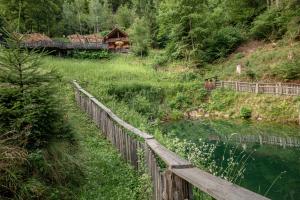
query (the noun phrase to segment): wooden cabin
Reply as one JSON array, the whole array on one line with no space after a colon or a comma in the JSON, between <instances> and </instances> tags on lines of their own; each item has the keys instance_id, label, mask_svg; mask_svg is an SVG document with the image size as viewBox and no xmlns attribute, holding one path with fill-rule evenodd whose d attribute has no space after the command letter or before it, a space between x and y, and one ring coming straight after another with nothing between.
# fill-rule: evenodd
<instances>
[{"instance_id":1,"label":"wooden cabin","mask_svg":"<svg viewBox=\"0 0 300 200\"><path fill-rule=\"evenodd\" d=\"M106 35L103 40L104 43L108 44L108 50L115 52L122 52L126 53L129 51L130 45L128 34L118 28L114 28L111 32Z\"/></svg>"}]
</instances>

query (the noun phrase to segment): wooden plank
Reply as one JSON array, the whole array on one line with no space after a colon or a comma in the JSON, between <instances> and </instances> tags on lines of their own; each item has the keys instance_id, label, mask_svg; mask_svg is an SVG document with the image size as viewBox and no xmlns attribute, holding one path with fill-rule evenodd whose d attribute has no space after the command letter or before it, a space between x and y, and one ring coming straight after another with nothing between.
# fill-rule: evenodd
<instances>
[{"instance_id":1,"label":"wooden plank","mask_svg":"<svg viewBox=\"0 0 300 200\"><path fill-rule=\"evenodd\" d=\"M183 179L187 181L202 191L219 200L269 200L268 198L241 187L217 177L197 168L189 168L185 169L171 169L172 172Z\"/></svg>"},{"instance_id":2,"label":"wooden plank","mask_svg":"<svg viewBox=\"0 0 300 200\"><path fill-rule=\"evenodd\" d=\"M158 142L154 139L147 139L146 142L147 144L156 154L158 156L171 168L187 168L192 167L192 164L186 160L181 158L176 154L163 146Z\"/></svg>"}]
</instances>

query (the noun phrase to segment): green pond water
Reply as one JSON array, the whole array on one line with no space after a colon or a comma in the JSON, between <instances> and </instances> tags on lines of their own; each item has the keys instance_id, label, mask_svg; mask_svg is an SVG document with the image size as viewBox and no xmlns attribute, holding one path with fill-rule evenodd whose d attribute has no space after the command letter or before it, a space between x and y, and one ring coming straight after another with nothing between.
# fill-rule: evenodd
<instances>
[{"instance_id":1,"label":"green pond water","mask_svg":"<svg viewBox=\"0 0 300 200\"><path fill-rule=\"evenodd\" d=\"M226 139L226 144L229 144L234 147L239 146L239 151L246 150L247 154L252 154L251 158L247 163L244 179L241 179L240 185L258 193L265 195L268 190L269 190L266 196L275 200L300 200L300 147L283 147L279 145L260 144L259 142L242 142L242 144L238 142L228 142ZM206 120L201 120L199 121L183 121L165 124L162 125L162 129L164 133L171 133L182 139L186 139L193 142L198 143L200 137L210 143L210 140L224 140L224 138L229 138L233 135L237 136L254 135L274 136L284 138L288 137L293 139L293 141L300 141L300 127L296 125L286 125L271 123L253 123L245 121ZM222 157L225 147L225 146L222 142L218 142L219 145L215 153L217 157Z\"/></svg>"}]
</instances>

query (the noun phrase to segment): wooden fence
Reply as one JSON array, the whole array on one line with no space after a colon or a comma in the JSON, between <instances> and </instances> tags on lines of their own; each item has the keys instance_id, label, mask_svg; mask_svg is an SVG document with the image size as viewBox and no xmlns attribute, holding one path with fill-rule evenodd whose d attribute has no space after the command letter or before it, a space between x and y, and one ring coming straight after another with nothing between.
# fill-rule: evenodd
<instances>
[{"instance_id":1,"label":"wooden fence","mask_svg":"<svg viewBox=\"0 0 300 200\"><path fill-rule=\"evenodd\" d=\"M300 94L300 84L277 83L252 83L248 82L228 81L220 81L216 82L216 87L219 88L226 88L241 92L249 92L258 94L259 93L269 94L280 95L299 96Z\"/></svg>"},{"instance_id":2,"label":"wooden fence","mask_svg":"<svg viewBox=\"0 0 300 200\"><path fill-rule=\"evenodd\" d=\"M102 133L119 151L125 160L137 169L141 166L141 162L144 162L152 181L153 191L153 200L188 200L193 199L193 187L194 187L215 199L222 200L267 200L267 198L210 174L193 166L190 162L180 157L163 146L150 135L136 128L125 122L117 116L109 109L90 94L80 87L81 86L74 80L75 98L77 103L83 111L85 111L100 129ZM144 152L144 159L140 159L138 152ZM160 167L159 162L164 162L165 168Z\"/></svg>"},{"instance_id":3,"label":"wooden fence","mask_svg":"<svg viewBox=\"0 0 300 200\"><path fill-rule=\"evenodd\" d=\"M107 44L101 42L97 42L81 43L80 42L76 43L65 42L55 41L39 41L35 42L27 42L23 43L23 46L27 48L49 48L65 50L81 49L82 50L93 50L108 49L108 48Z\"/></svg>"}]
</instances>

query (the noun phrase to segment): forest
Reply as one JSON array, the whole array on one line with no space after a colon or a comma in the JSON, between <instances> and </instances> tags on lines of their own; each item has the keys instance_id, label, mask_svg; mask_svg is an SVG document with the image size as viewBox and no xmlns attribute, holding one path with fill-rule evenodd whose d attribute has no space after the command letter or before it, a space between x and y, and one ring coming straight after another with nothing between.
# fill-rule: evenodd
<instances>
[{"instance_id":1,"label":"forest","mask_svg":"<svg viewBox=\"0 0 300 200\"><path fill-rule=\"evenodd\" d=\"M47 0L43 1L25 0L1 0L0 24L10 27L18 27L19 32L39 32L54 37L61 37L76 33L82 34L87 33L106 33L116 26L129 31L137 54L148 52L149 48L162 48L166 49L166 55L157 62L162 63L169 59L185 59L192 66L202 66L207 63L211 63L230 54L242 43L249 40L261 40L273 42L283 38L292 41L299 38L299 0L239 0L230 0L226 1L214 0L117 0Z\"/></svg>"},{"instance_id":2,"label":"forest","mask_svg":"<svg viewBox=\"0 0 300 200\"><path fill-rule=\"evenodd\" d=\"M300 97L296 96L264 94L243 93L227 89L206 90L204 82L210 79L229 80L300 85L300 0L0 0L0 199L11 200L44 199L48 200L65 199L102 199L147 200L152 199L153 191L151 179L144 165L136 171L104 137L99 129L75 103L72 81L77 80L79 84L120 117L133 126L154 136L161 144L201 169L261 195L277 200L300 198L299 148L286 148L281 141L292 140L299 144ZM69 55L59 56L52 52L24 48L22 35L33 33L45 34L55 41L66 42L71 34L106 36L115 26L129 34L130 50L128 54L113 53L106 51L74 51ZM240 138L279 138L280 142L275 145L252 143L225 143L232 137ZM215 199L193 189L195 199L204 200ZM165 163L158 159L161 170L167 169ZM242 72L236 73L237 64L242 67Z\"/></svg>"}]
</instances>

